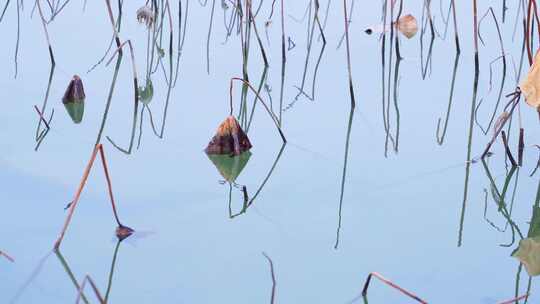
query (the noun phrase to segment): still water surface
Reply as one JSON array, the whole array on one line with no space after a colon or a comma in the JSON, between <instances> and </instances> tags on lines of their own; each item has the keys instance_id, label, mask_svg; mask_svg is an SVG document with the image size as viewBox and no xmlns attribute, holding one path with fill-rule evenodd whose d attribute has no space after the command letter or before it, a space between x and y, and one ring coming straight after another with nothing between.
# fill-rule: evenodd
<instances>
[{"instance_id":1,"label":"still water surface","mask_svg":"<svg viewBox=\"0 0 540 304\"><path fill-rule=\"evenodd\" d=\"M227 42L222 9L217 0L210 44L210 75L206 71L206 43L211 2L206 7L189 0L188 26L177 85L172 91L164 139L154 137L146 116L140 148L127 156L103 140L120 215L137 233L119 244L116 240L102 169L94 167L58 255L50 252L67 213L64 208L72 199L96 139L115 63L87 72L107 48L112 33L104 3L89 1L83 14L81 1L71 3L48 25L57 63L51 86L47 116L55 109L51 130L36 153L34 137L37 119L33 106L43 102L51 65L37 12L30 20L31 3L26 3L21 16L21 38L16 79L13 62L17 23L16 6L11 5L0 27L4 47L0 48L0 99L4 102L0 117L0 185L0 247L15 258L15 264L0 259L0 303L71 303L78 294L73 282L89 274L111 303L269 303L272 285L269 265L262 252L272 258L276 279L276 303L348 303L359 295L366 276L374 270L432 303L494 303L526 293L530 276L511 254L519 244L519 235L509 248L500 246L512 242L511 228L502 231L506 223L491 195L491 182L481 161L471 164L465 203L464 198L470 111L473 93L474 69L471 4L458 2L457 8L462 53L456 61L452 24L445 39L439 4L433 4L434 23L441 36L435 36L430 64L424 66L431 36L428 27L420 44L421 32L411 39L400 38L401 62L396 76L395 56L389 81L397 86L397 94L391 96L390 105L399 107L399 144L397 154L390 145L385 157L386 134L383 120L381 46L379 35L365 35L364 29L381 23L381 5L373 1L356 1L350 24L352 67L357 104L352 121L347 166L340 214L344 156L350 110L345 45L337 48L343 32L343 13L340 1L332 1L325 30L327 43L317 76L314 101L297 94L305 64L307 19L298 24L308 1L289 1L286 5L286 35L297 45L288 51L283 104L295 104L283 113L283 129L289 143L284 147L270 119L259 105L248 136L253 144L252 155L236 181L252 195L270 176L248 211L231 219L229 215L242 210L243 194L239 187L229 186L203 150L219 123L229 114L229 78L243 76L240 37L233 34ZM538 152L532 145L540 142L536 112L522 105L521 112L526 142L524 165L512 174L507 197L514 196L511 218L527 237L540 176L528 177L537 162ZM503 76L501 61L489 64L500 55L496 31L491 19L482 22L478 100L483 99L478 117L484 127L489 120ZM133 94L130 60L124 57L104 134L126 147L131 129ZM269 42L263 33L272 1L264 1L257 23L271 63L267 82L274 108L279 104L281 55L280 20L276 11L268 30ZM146 28L135 19L135 12L142 3L125 2L121 38L132 40L140 78L145 74ZM512 41L514 19L518 8L509 3L506 20L501 26L508 56L503 95L512 92L516 85L513 63L518 64L521 52L521 27ZM73 74L82 76L87 96L83 123L75 126L61 105L62 94ZM497 142L487 166L500 191L509 172L501 142ZM369 290L369 303L410 303L414 302L375 280ZM154 79L154 97L150 105L159 124L167 92L166 80L160 70ZM444 122L454 73L455 77L453 101L443 145L438 145L436 135L438 117ZM256 84L262 72L262 61L253 36L249 65L250 78ZM474 125L471 157L479 156L490 138ZM422 0L404 2L404 11L422 19ZM311 74L322 43L315 38L309 66ZM538 303L537 278L531 278L529 303ZM511 132L511 147L517 151L517 121ZM391 132L396 135L396 112L390 112ZM478 15L483 15L490 3L481 1ZM500 3L493 3L497 18L501 20ZM96 301L87 288L88 302ZM177 2L171 7L174 15L178 10ZM239 105L239 85L234 94ZM327 2L322 0L321 11L325 11Z\"/></svg>"}]
</instances>

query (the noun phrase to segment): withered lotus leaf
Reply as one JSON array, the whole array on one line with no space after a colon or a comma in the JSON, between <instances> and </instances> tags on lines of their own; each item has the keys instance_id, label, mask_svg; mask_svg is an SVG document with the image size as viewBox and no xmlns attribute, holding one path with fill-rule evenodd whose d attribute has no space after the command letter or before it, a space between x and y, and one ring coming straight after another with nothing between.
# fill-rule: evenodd
<instances>
[{"instance_id":1,"label":"withered lotus leaf","mask_svg":"<svg viewBox=\"0 0 540 304\"><path fill-rule=\"evenodd\" d=\"M526 238L520 241L518 249L511 255L516 258L526 267L527 273L531 276L535 276L540 275L540 237L529 237L531 238Z\"/></svg>"},{"instance_id":2,"label":"withered lotus leaf","mask_svg":"<svg viewBox=\"0 0 540 304\"><path fill-rule=\"evenodd\" d=\"M81 123L84 113L84 106L85 96L84 87L82 81L78 75L74 75L67 88L63 97L62 101L69 115L74 123Z\"/></svg>"},{"instance_id":3,"label":"withered lotus leaf","mask_svg":"<svg viewBox=\"0 0 540 304\"><path fill-rule=\"evenodd\" d=\"M409 39L416 35L418 28L416 18L410 14L406 14L408 15L403 16L397 20L395 24L397 29L404 35Z\"/></svg>"},{"instance_id":4,"label":"withered lotus leaf","mask_svg":"<svg viewBox=\"0 0 540 304\"><path fill-rule=\"evenodd\" d=\"M530 223L529 230L526 238L521 240L518 247L512 254L512 256L518 259L525 267L527 271L530 276L535 276L540 275L540 207L536 205L533 208L532 217Z\"/></svg>"},{"instance_id":5,"label":"withered lotus leaf","mask_svg":"<svg viewBox=\"0 0 540 304\"><path fill-rule=\"evenodd\" d=\"M231 155L239 155L242 153L250 150L252 146L249 139L234 116L228 116L219 126L214 136L204 151L208 154Z\"/></svg>"},{"instance_id":6,"label":"withered lotus leaf","mask_svg":"<svg viewBox=\"0 0 540 304\"><path fill-rule=\"evenodd\" d=\"M521 91L524 95L526 103L532 107L533 107L540 111L540 57L540 52L537 52L534 58L533 62L525 79L520 83L519 87Z\"/></svg>"}]
</instances>

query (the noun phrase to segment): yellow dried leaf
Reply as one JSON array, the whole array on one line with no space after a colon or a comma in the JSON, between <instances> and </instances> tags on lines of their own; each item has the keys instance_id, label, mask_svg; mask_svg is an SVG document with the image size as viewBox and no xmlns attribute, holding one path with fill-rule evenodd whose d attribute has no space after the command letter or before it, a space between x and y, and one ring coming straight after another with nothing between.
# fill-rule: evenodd
<instances>
[{"instance_id":1,"label":"yellow dried leaf","mask_svg":"<svg viewBox=\"0 0 540 304\"><path fill-rule=\"evenodd\" d=\"M530 276L536 276L540 275L540 238L536 237L532 238L527 238L520 241L518 249L511 255L518 259L522 263L523 263L527 271Z\"/></svg>"},{"instance_id":2,"label":"yellow dried leaf","mask_svg":"<svg viewBox=\"0 0 540 304\"><path fill-rule=\"evenodd\" d=\"M410 14L406 14L408 15L403 16L397 20L396 24L396 28L409 39L416 35L418 28L416 18Z\"/></svg>"},{"instance_id":3,"label":"yellow dried leaf","mask_svg":"<svg viewBox=\"0 0 540 304\"><path fill-rule=\"evenodd\" d=\"M540 57L540 52L537 52L535 56L532 64L526 77L519 86L525 98L527 104L535 108L540 111Z\"/></svg>"}]
</instances>

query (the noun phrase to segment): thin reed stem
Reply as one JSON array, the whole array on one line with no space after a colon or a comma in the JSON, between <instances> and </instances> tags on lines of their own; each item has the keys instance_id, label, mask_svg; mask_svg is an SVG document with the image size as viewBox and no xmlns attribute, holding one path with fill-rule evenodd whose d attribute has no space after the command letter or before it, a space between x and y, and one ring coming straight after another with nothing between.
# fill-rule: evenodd
<instances>
[{"instance_id":1,"label":"thin reed stem","mask_svg":"<svg viewBox=\"0 0 540 304\"><path fill-rule=\"evenodd\" d=\"M275 275L273 262L271 258L264 252L263 251L263 255L267 260L269 264L272 282L272 286L271 295L270 304L274 304L275 302L276 283L276 279Z\"/></svg>"}]
</instances>

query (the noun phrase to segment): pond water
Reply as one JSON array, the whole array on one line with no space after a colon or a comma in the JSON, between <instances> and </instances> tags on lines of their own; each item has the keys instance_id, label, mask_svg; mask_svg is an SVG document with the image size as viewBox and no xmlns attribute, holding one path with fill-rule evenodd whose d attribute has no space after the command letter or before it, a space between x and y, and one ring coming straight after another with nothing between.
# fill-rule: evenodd
<instances>
[{"instance_id":1,"label":"pond water","mask_svg":"<svg viewBox=\"0 0 540 304\"><path fill-rule=\"evenodd\" d=\"M350 48L356 107L351 116L345 42L339 45L344 32L343 7L340 1L330 1L322 0L319 14L327 42L312 90L313 74L323 43L315 29L305 86L306 95L296 98L303 75L313 10L301 21L309 1L285 1L286 60L283 94L282 130L288 142L284 146L271 118L258 103L248 134L253 145L250 158L233 185L227 182L203 150L229 112L229 85L231 77L243 77L241 36L234 31L228 39L226 25L233 9L229 1L225 16L221 1L216 1L207 62L207 42L212 3L182 2L182 18L188 17L176 86L172 89L163 140L153 134L147 111L143 120L141 144L137 150L138 122L133 150L129 156L114 148L105 136L111 137L121 148L129 145L133 114L133 79L129 51L125 49L102 139L120 219L137 232L118 243L101 161L96 161L59 251L51 251L68 213L65 207L72 200L96 142L117 60L105 65L112 53L90 73L86 72L104 55L113 34L104 1L88 1L83 13L83 1L69 2L47 27L56 61L44 115L54 114L49 131L35 152L38 116L33 106L41 107L46 96L51 66L47 44L37 9L31 17L33 3L26 1L21 14L16 78L14 64L17 28L17 1L11 3L0 26L4 46L0 49L1 148L0 157L0 249L14 258L14 263L0 258L0 303L74 303L78 286L88 274L110 303L270 303L273 285L268 256L274 265L275 303L361 303L361 290L369 272L377 272L430 303L495 303L529 293L529 304L540 301L537 282L512 254L523 238L532 237L540 175L529 176L538 162L538 117L536 111L522 103L509 132L510 147L517 157L519 124L525 128L523 166L512 171L500 138L495 143L485 167L479 158L494 132L484 133L475 122L470 136L471 103L481 104L477 112L478 123L486 129L501 90L502 96L495 121L517 85L515 66L519 67L523 36L520 18L513 38L518 3L509 3L503 24L501 3L479 1L479 19L492 4L502 32L507 66L504 71L497 33L491 14L481 20L480 65L476 100L473 96L475 78L472 3L457 3L456 12L462 53L456 58L453 22L444 34L449 2L433 3L431 10L436 33L431 48L429 24L422 22L423 0L403 1L403 12L417 17L420 30L411 40L399 35L401 61L389 60L389 32L386 38L386 65L382 66L380 34L365 35L366 27L380 28L382 14L380 1L355 1L350 24ZM272 1L264 1L255 19L269 62L268 76L261 95L279 117L281 78L281 38L280 1L276 2L271 22L265 25L272 9ZM131 39L141 86L146 76L147 28L136 21L136 10L145 3L124 2L120 40ZM159 132L168 91L168 30L164 30L164 58L152 77L154 93L150 106ZM75 125L61 103L64 90L75 73L83 79L86 96L83 122ZM412 303L416 301L374 279L368 292L369 303ZM258 88L264 65L253 29L247 71L250 81ZM444 142L437 143L437 120L443 127L452 89L453 95ZM171 3L176 56L179 3ZM241 83L234 87L234 114L240 110ZM83 300L98 303L90 287L86 286ZM245 211L243 184L249 199L257 195ZM499 208L496 197L505 191L504 208ZM51 15L46 1L40 1L46 18ZM526 55L519 80L527 73ZM118 15L118 4L113 2L113 14ZM249 106L255 97L248 92Z\"/></svg>"}]
</instances>

